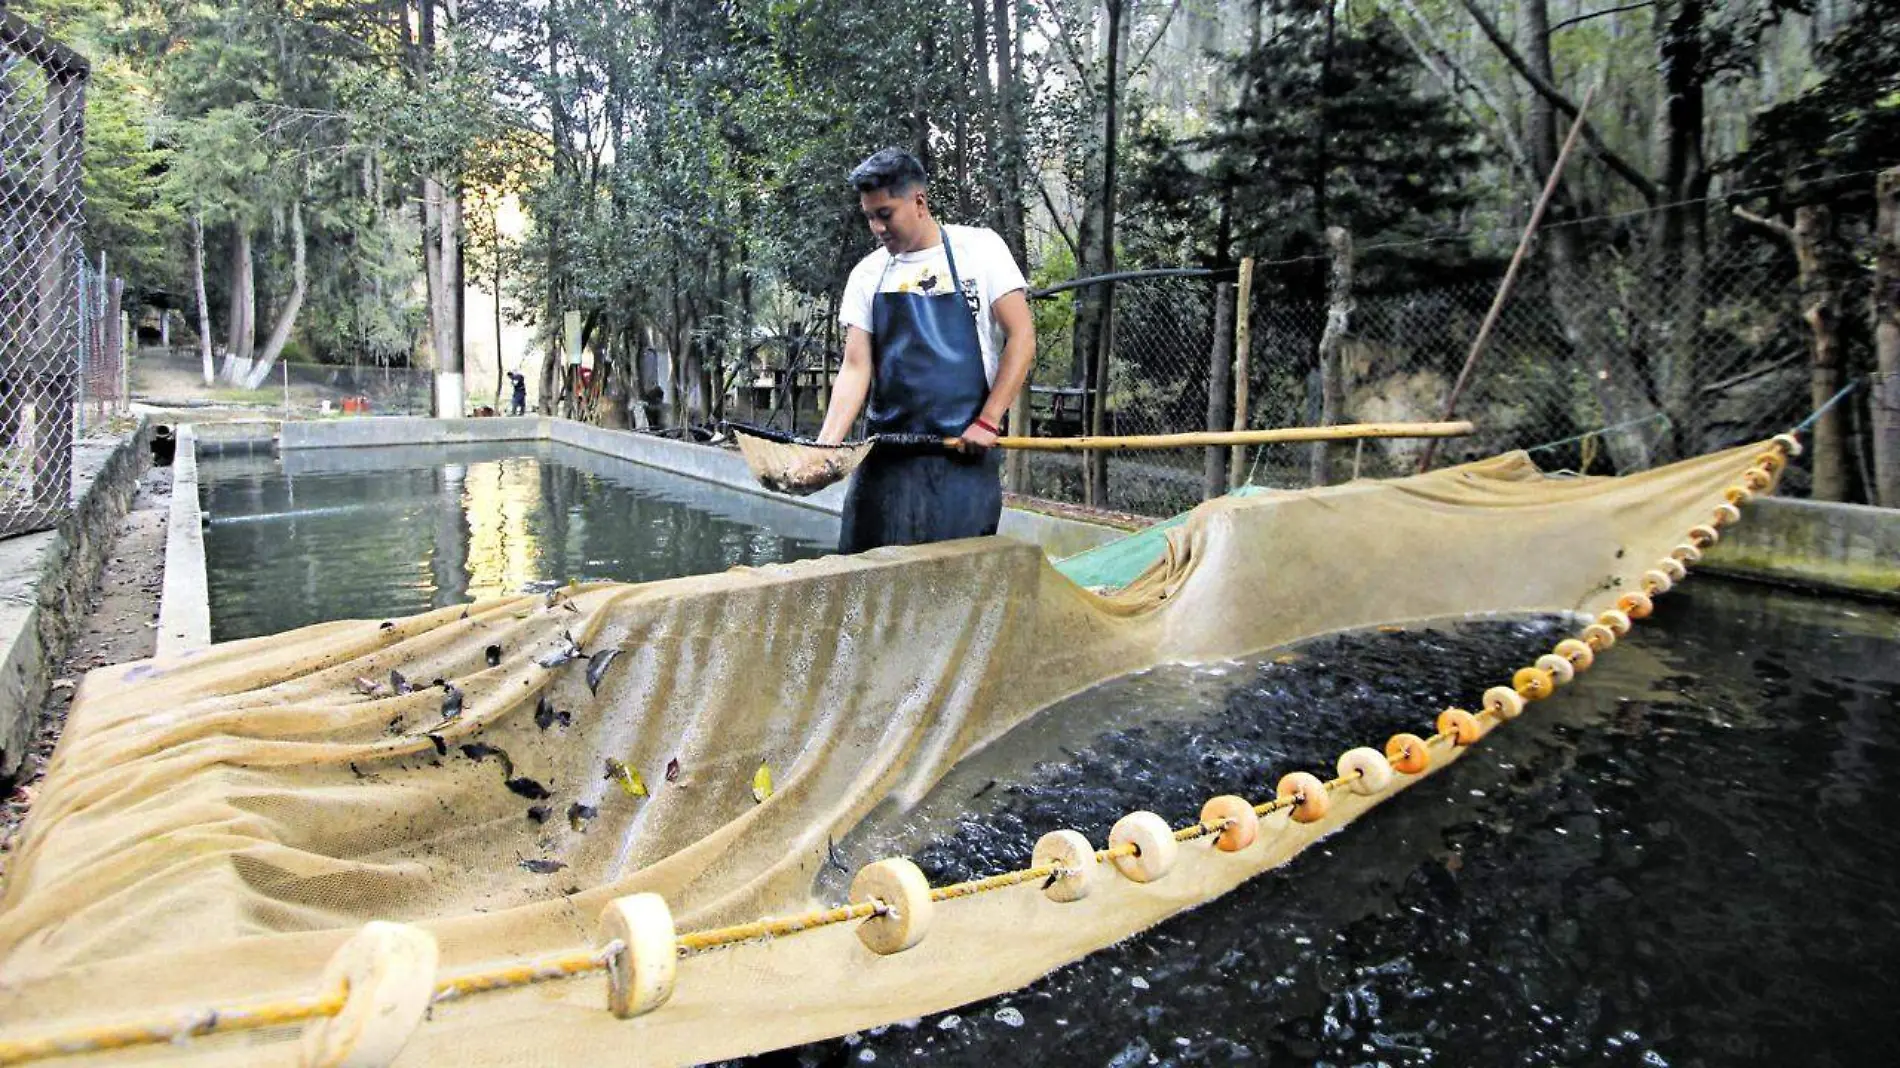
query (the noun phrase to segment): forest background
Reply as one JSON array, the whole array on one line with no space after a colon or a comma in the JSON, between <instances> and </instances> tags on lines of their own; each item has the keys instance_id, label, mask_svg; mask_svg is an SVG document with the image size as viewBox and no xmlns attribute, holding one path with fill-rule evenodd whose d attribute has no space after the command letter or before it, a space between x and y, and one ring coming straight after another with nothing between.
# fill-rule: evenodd
<instances>
[{"instance_id":1,"label":"forest background","mask_svg":"<svg viewBox=\"0 0 1900 1068\"><path fill-rule=\"evenodd\" d=\"M1544 318L1521 329L1477 403L1496 406L1510 380L1552 394L1550 430L1651 426L1601 437L1604 469L1629 469L1721 443L1710 409L1746 396L1767 428L1847 384L1863 394L1818 429L1813 495L1900 504L1900 253L1895 247L1900 150L1900 0L961 0L910 6L855 0L19 0L3 6L90 58L84 176L87 247L127 279L126 303L149 333L162 316L195 341L205 377L257 388L279 364L416 370L432 382L467 367L465 408L506 405L505 369L529 374L539 410L676 433L726 417L755 384L821 379L839 350L835 313L846 272L872 245L843 175L874 148L901 144L926 160L941 218L996 228L1040 287L1121 270L1189 266L1207 270L1189 302L1174 290L1089 285L1038 303L1037 385L1110 409L1147 407L1160 430L1219 422L1209 345L1237 263L1255 260L1247 317L1270 352L1253 361L1254 421L1433 416L1458 359L1391 354L1424 293L1491 293L1585 94L1593 100L1516 297ZM583 404L562 359L573 312L590 371ZM1467 343L1475 321L1455 308L1431 328ZM1149 328L1185 304L1200 321L1169 335ZM1329 358L1364 380L1345 390ZM1312 329L1273 324L1300 311Z\"/></svg>"}]
</instances>

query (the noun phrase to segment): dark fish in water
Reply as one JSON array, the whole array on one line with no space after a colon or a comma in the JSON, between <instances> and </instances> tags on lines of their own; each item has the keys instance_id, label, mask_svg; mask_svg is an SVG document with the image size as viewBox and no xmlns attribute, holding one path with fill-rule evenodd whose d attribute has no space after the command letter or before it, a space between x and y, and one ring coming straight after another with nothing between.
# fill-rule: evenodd
<instances>
[{"instance_id":1,"label":"dark fish in water","mask_svg":"<svg viewBox=\"0 0 1900 1068\"><path fill-rule=\"evenodd\" d=\"M433 744L439 756L446 756L448 751L447 743L439 734L430 733L425 735Z\"/></svg>"},{"instance_id":2,"label":"dark fish in water","mask_svg":"<svg viewBox=\"0 0 1900 1068\"><path fill-rule=\"evenodd\" d=\"M441 710L444 720L452 720L458 718L463 710L464 694L452 684L444 682L442 686L445 692L442 701Z\"/></svg>"},{"instance_id":3,"label":"dark fish in water","mask_svg":"<svg viewBox=\"0 0 1900 1068\"><path fill-rule=\"evenodd\" d=\"M499 644L486 647L485 652L485 660L488 667L497 667L501 662L503 650Z\"/></svg>"},{"instance_id":4,"label":"dark fish in water","mask_svg":"<svg viewBox=\"0 0 1900 1068\"><path fill-rule=\"evenodd\" d=\"M850 874L850 870L841 859L835 847L835 840L828 836L827 843L827 865L845 874Z\"/></svg>"},{"instance_id":5,"label":"dark fish in water","mask_svg":"<svg viewBox=\"0 0 1900 1068\"><path fill-rule=\"evenodd\" d=\"M560 643L552 650L536 659L536 663L543 668L553 669L584 656L579 644L574 640L570 632L564 632Z\"/></svg>"},{"instance_id":6,"label":"dark fish in water","mask_svg":"<svg viewBox=\"0 0 1900 1068\"><path fill-rule=\"evenodd\" d=\"M585 832L587 822L598 816L598 808L575 802L568 807L567 817L571 827L578 832Z\"/></svg>"},{"instance_id":7,"label":"dark fish in water","mask_svg":"<svg viewBox=\"0 0 1900 1068\"><path fill-rule=\"evenodd\" d=\"M591 693L597 693L599 685L611 664L621 651L618 647L598 651L591 656L586 670L586 680Z\"/></svg>"},{"instance_id":8,"label":"dark fish in water","mask_svg":"<svg viewBox=\"0 0 1900 1068\"><path fill-rule=\"evenodd\" d=\"M385 631L394 629L395 625L392 621L385 621L380 624L379 629Z\"/></svg>"},{"instance_id":9,"label":"dark fish in water","mask_svg":"<svg viewBox=\"0 0 1900 1068\"><path fill-rule=\"evenodd\" d=\"M505 785L513 792L531 800L547 800L551 795L550 791L536 780L526 777L515 777L506 780Z\"/></svg>"},{"instance_id":10,"label":"dark fish in water","mask_svg":"<svg viewBox=\"0 0 1900 1068\"><path fill-rule=\"evenodd\" d=\"M459 618L459 619L463 620L467 620L469 617L469 612L467 608L464 608Z\"/></svg>"},{"instance_id":11,"label":"dark fish in water","mask_svg":"<svg viewBox=\"0 0 1900 1068\"><path fill-rule=\"evenodd\" d=\"M556 721L560 727L566 728L571 725L572 718L570 710L562 710L556 713Z\"/></svg>"},{"instance_id":12,"label":"dark fish in water","mask_svg":"<svg viewBox=\"0 0 1900 1068\"><path fill-rule=\"evenodd\" d=\"M398 671L392 670L390 674L390 688L396 695L402 695L414 692L417 688L412 684Z\"/></svg>"},{"instance_id":13,"label":"dark fish in water","mask_svg":"<svg viewBox=\"0 0 1900 1068\"><path fill-rule=\"evenodd\" d=\"M525 859L520 861L520 866L531 873L547 875L555 873L567 867L564 862L544 859Z\"/></svg>"},{"instance_id":14,"label":"dark fish in water","mask_svg":"<svg viewBox=\"0 0 1900 1068\"><path fill-rule=\"evenodd\" d=\"M557 720L557 714L550 697L544 694L538 699L534 716L534 720L538 728L545 731Z\"/></svg>"},{"instance_id":15,"label":"dark fish in water","mask_svg":"<svg viewBox=\"0 0 1900 1068\"><path fill-rule=\"evenodd\" d=\"M665 771L665 779L669 782L674 782L678 780L681 771L681 767L677 758L673 758L668 761Z\"/></svg>"},{"instance_id":16,"label":"dark fish in water","mask_svg":"<svg viewBox=\"0 0 1900 1068\"><path fill-rule=\"evenodd\" d=\"M360 770L355 762L349 762L348 766L355 777L360 779L364 777L364 773Z\"/></svg>"},{"instance_id":17,"label":"dark fish in water","mask_svg":"<svg viewBox=\"0 0 1900 1068\"><path fill-rule=\"evenodd\" d=\"M549 807L544 805L537 805L530 807L527 811L528 818L537 824L543 824L549 816L551 811Z\"/></svg>"},{"instance_id":18,"label":"dark fish in water","mask_svg":"<svg viewBox=\"0 0 1900 1068\"><path fill-rule=\"evenodd\" d=\"M470 759L480 762L490 757L499 758L505 779L514 778L514 768L511 757L504 749L484 743L474 743L460 746L461 752Z\"/></svg>"}]
</instances>

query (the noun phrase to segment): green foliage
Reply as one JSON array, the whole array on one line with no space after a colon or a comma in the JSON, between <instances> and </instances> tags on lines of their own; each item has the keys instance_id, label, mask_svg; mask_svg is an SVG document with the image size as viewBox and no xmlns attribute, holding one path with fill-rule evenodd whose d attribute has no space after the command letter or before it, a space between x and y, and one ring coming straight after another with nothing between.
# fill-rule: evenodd
<instances>
[{"instance_id":1,"label":"green foliage","mask_svg":"<svg viewBox=\"0 0 1900 1068\"><path fill-rule=\"evenodd\" d=\"M171 151L155 139L157 116L149 85L119 57L108 57L94 65L87 98L87 132L84 168L87 244L106 251L116 271L128 277L158 280L174 278L182 265L172 239L180 220L176 206L163 196L154 176L163 174L171 162Z\"/></svg>"},{"instance_id":2,"label":"green foliage","mask_svg":"<svg viewBox=\"0 0 1900 1068\"><path fill-rule=\"evenodd\" d=\"M1838 215L1858 216L1871 223L1874 183L1871 172L1900 163L1900 32L1900 0L1863 0L1846 23L1818 52L1824 79L1794 99L1760 113L1753 124L1755 141L1740 162L1743 187L1771 189L1766 198L1775 214L1802 204L1830 203Z\"/></svg>"},{"instance_id":3,"label":"green foliage","mask_svg":"<svg viewBox=\"0 0 1900 1068\"><path fill-rule=\"evenodd\" d=\"M1264 261L1314 257L1307 268L1278 275L1315 292L1323 285L1326 227L1344 226L1360 245L1427 237L1449 230L1475 199L1466 179L1478 162L1474 133L1444 97L1429 92L1416 61L1385 18L1331 27L1323 12L1286 12L1278 33L1232 64L1244 87L1240 102L1219 115L1213 128L1202 136L1175 139L1167 128L1147 122L1132 137L1126 242L1140 263L1219 262L1229 256L1216 242L1227 231L1233 245ZM1376 274L1361 274L1364 286L1414 284L1425 270L1440 267L1447 250L1426 246L1408 258L1384 258Z\"/></svg>"}]
</instances>

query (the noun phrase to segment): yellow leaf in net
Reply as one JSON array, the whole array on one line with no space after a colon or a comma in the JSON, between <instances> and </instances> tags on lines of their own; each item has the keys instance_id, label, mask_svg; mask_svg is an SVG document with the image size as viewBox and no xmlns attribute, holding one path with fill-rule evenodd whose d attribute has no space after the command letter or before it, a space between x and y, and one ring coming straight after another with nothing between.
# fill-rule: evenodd
<instances>
[{"instance_id":1,"label":"yellow leaf in net","mask_svg":"<svg viewBox=\"0 0 1900 1068\"><path fill-rule=\"evenodd\" d=\"M607 777L611 779L630 797L639 798L648 796L648 792L642 776L637 770L628 766L617 759L609 757L605 761L607 769Z\"/></svg>"},{"instance_id":2,"label":"yellow leaf in net","mask_svg":"<svg viewBox=\"0 0 1900 1068\"><path fill-rule=\"evenodd\" d=\"M773 778L768 764L762 763L752 778L752 791L755 801L762 803L773 793Z\"/></svg>"}]
</instances>

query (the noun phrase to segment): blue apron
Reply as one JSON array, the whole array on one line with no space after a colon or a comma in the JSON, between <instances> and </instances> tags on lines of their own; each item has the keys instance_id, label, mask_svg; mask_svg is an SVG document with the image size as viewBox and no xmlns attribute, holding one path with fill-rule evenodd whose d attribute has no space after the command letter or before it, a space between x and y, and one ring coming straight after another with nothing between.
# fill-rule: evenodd
<instances>
[{"instance_id":1,"label":"blue apron","mask_svg":"<svg viewBox=\"0 0 1900 1068\"><path fill-rule=\"evenodd\" d=\"M978 416L990 393L975 316L966 304L948 235L939 230L952 283L947 292L882 292L882 274L872 303L872 389L866 423L871 434L921 434L942 438L959 437ZM885 545L910 545L995 534L1001 514L1000 456L992 449L969 455L936 448L903 448L880 444L860 464L845 498L839 552L854 553Z\"/></svg>"}]
</instances>

